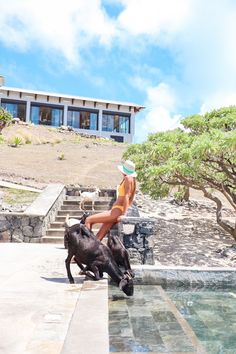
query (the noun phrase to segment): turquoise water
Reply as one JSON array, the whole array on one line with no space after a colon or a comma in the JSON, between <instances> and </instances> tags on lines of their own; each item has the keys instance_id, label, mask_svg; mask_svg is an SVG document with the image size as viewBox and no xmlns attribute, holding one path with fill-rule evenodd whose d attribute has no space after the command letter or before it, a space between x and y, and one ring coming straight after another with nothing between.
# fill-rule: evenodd
<instances>
[{"instance_id":1,"label":"turquoise water","mask_svg":"<svg viewBox=\"0 0 236 354\"><path fill-rule=\"evenodd\" d=\"M190 325L208 353L211 354L236 354L236 292L229 290L222 291L218 289L219 290L205 291L167 291L167 293L182 315Z\"/></svg>"},{"instance_id":2,"label":"turquoise water","mask_svg":"<svg viewBox=\"0 0 236 354\"><path fill-rule=\"evenodd\" d=\"M215 290L209 291L191 291L165 290L165 296L158 286L153 286L145 285L143 286L135 286L134 296L129 298L122 294L118 288L110 285L109 292L109 327L110 349L110 353L142 353L147 352L152 353L196 353L197 349L190 337L188 331L184 330L178 317L173 309L178 309L178 311L191 327L201 344L208 354L236 354L236 292L230 291Z\"/></svg>"}]
</instances>

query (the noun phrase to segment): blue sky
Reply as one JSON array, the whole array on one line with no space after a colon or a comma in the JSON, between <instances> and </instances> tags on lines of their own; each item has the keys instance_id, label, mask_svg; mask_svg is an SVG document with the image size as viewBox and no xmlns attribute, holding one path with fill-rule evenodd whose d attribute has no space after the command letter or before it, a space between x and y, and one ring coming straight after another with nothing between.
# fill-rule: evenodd
<instances>
[{"instance_id":1,"label":"blue sky","mask_svg":"<svg viewBox=\"0 0 236 354\"><path fill-rule=\"evenodd\" d=\"M236 2L232 0L39 0L0 0L0 75L5 76L6 86L49 91L112 100L134 102L148 107L143 113L137 115L135 142L144 141L148 133L175 128L183 116L198 113L202 113L218 107L236 104Z\"/></svg>"}]
</instances>

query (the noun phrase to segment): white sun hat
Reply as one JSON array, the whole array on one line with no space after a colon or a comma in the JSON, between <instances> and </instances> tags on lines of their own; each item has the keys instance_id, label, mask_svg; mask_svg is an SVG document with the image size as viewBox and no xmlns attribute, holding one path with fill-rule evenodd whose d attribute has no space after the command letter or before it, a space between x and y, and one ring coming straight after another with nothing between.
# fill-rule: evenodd
<instances>
[{"instance_id":1,"label":"white sun hat","mask_svg":"<svg viewBox=\"0 0 236 354\"><path fill-rule=\"evenodd\" d=\"M126 175L134 177L138 176L137 175L137 173L135 171L135 165L131 160L127 160L122 163L122 164L117 166L120 171L121 172Z\"/></svg>"}]
</instances>

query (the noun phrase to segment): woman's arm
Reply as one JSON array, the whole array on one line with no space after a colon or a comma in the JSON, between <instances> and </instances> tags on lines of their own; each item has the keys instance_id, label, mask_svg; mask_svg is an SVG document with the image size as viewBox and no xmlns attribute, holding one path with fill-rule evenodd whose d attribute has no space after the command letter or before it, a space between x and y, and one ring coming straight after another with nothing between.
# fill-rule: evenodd
<instances>
[{"instance_id":1,"label":"woman's arm","mask_svg":"<svg viewBox=\"0 0 236 354\"><path fill-rule=\"evenodd\" d=\"M130 204L130 199L129 201L131 190L131 182L130 177L126 176L125 177L124 185L125 191L124 201L123 206L124 210L123 211L123 215L125 215L128 209Z\"/></svg>"}]
</instances>

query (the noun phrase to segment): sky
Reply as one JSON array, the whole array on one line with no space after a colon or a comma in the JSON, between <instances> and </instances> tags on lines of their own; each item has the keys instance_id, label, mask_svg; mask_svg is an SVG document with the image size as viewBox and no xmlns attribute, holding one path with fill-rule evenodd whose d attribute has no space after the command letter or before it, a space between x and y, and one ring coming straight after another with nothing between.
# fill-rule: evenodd
<instances>
[{"instance_id":1,"label":"sky","mask_svg":"<svg viewBox=\"0 0 236 354\"><path fill-rule=\"evenodd\" d=\"M172 129L178 126L181 118L194 114L203 114L215 108L236 104L236 0L230 0L19 0L0 0L0 75L4 76L6 86L111 100L137 103L147 108L136 116L135 142L143 142L150 133Z\"/></svg>"}]
</instances>

